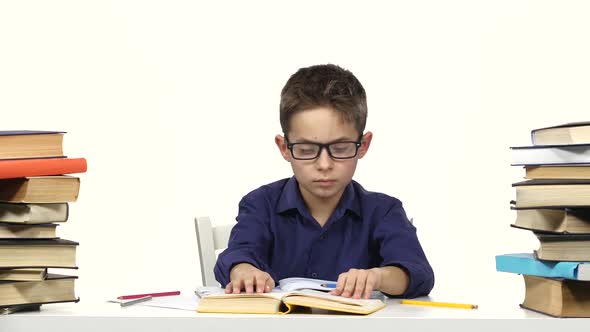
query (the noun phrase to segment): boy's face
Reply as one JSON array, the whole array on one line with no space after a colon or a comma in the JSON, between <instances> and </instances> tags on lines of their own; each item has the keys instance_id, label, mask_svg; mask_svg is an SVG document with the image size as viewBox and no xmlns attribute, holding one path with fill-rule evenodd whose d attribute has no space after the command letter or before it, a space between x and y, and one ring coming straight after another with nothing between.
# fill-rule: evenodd
<instances>
[{"instance_id":1,"label":"boy's face","mask_svg":"<svg viewBox=\"0 0 590 332\"><path fill-rule=\"evenodd\" d=\"M362 137L362 142L355 157L348 159L333 159L329 154L326 148L321 149L321 153L317 158L310 160L301 160L295 159L288 148L286 143L316 143L327 144L337 142L350 141L354 142L358 141L360 135L354 127L353 123L344 121L338 113L331 108L320 107L300 112L293 115L290 120L290 130L287 138L277 135L275 141L284 159L290 162L295 176L299 183L301 193L306 202L322 200L339 200L345 188L351 181L355 171L358 159L365 155L369 147L372 137L372 133L368 132Z\"/></svg>"}]
</instances>

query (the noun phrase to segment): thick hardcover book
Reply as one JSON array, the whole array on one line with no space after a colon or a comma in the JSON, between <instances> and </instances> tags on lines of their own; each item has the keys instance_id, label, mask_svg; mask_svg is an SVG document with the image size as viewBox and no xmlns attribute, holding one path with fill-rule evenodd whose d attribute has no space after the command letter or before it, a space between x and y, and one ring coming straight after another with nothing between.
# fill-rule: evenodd
<instances>
[{"instance_id":1,"label":"thick hardcover book","mask_svg":"<svg viewBox=\"0 0 590 332\"><path fill-rule=\"evenodd\" d=\"M590 282L584 281L540 277L529 275L523 275L525 283L525 299L521 307L556 317L590 317Z\"/></svg>"},{"instance_id":2,"label":"thick hardcover book","mask_svg":"<svg viewBox=\"0 0 590 332\"><path fill-rule=\"evenodd\" d=\"M9 160L0 160L0 179L20 178L25 177L41 176L60 175L86 172L87 168L87 164L85 158L47 158L45 159L31 159Z\"/></svg>"},{"instance_id":3,"label":"thick hardcover book","mask_svg":"<svg viewBox=\"0 0 590 332\"><path fill-rule=\"evenodd\" d=\"M576 179L538 179L519 182L512 185L516 190L516 208L537 207L586 207L590 206L590 180Z\"/></svg>"},{"instance_id":4,"label":"thick hardcover book","mask_svg":"<svg viewBox=\"0 0 590 332\"><path fill-rule=\"evenodd\" d=\"M52 131L40 131L18 130L12 131L0 131L0 159L15 159L36 158L63 157L63 137L66 132Z\"/></svg>"},{"instance_id":5,"label":"thick hardcover book","mask_svg":"<svg viewBox=\"0 0 590 332\"><path fill-rule=\"evenodd\" d=\"M0 240L0 268L30 268L45 267L68 268L76 268L76 252L77 242L62 239L40 240Z\"/></svg>"},{"instance_id":6,"label":"thick hardcover book","mask_svg":"<svg viewBox=\"0 0 590 332\"><path fill-rule=\"evenodd\" d=\"M80 178L69 176L40 176L38 177L30 177L14 179L8 179L0 180L0 201L15 203L54 203L73 202L77 200L80 186Z\"/></svg>"},{"instance_id":7,"label":"thick hardcover book","mask_svg":"<svg viewBox=\"0 0 590 332\"><path fill-rule=\"evenodd\" d=\"M498 255L495 257L496 263L496 270L501 272L557 278L563 278L575 280L590 280L590 263L561 261L557 262L549 261L543 261L536 258L534 254L530 253L514 253L510 254Z\"/></svg>"},{"instance_id":8,"label":"thick hardcover book","mask_svg":"<svg viewBox=\"0 0 590 332\"><path fill-rule=\"evenodd\" d=\"M53 274L49 274L45 280L37 281L0 281L0 307L7 307L28 304L43 304L65 302L77 302L78 300L75 295L75 284L76 276L70 276Z\"/></svg>"},{"instance_id":9,"label":"thick hardcover book","mask_svg":"<svg viewBox=\"0 0 590 332\"><path fill-rule=\"evenodd\" d=\"M590 144L580 144L578 145L557 145L535 146L531 146L511 147L511 152L512 156L511 161L511 165L522 165L526 166L543 165L565 165L590 164Z\"/></svg>"},{"instance_id":10,"label":"thick hardcover book","mask_svg":"<svg viewBox=\"0 0 590 332\"><path fill-rule=\"evenodd\" d=\"M37 224L61 222L66 222L69 214L69 207L68 203L4 203L0 202L0 222L24 224Z\"/></svg>"},{"instance_id":11,"label":"thick hardcover book","mask_svg":"<svg viewBox=\"0 0 590 332\"><path fill-rule=\"evenodd\" d=\"M535 233L540 243L540 248L535 252L538 259L551 261L569 261L590 262L590 234L559 234L541 233L537 232Z\"/></svg>"},{"instance_id":12,"label":"thick hardcover book","mask_svg":"<svg viewBox=\"0 0 590 332\"><path fill-rule=\"evenodd\" d=\"M57 224L40 224L28 225L22 224L6 223L0 222L0 239L52 239L57 238L56 234L56 230Z\"/></svg>"},{"instance_id":13,"label":"thick hardcover book","mask_svg":"<svg viewBox=\"0 0 590 332\"><path fill-rule=\"evenodd\" d=\"M244 293L236 294L224 294L222 289L221 294L205 296L200 301L197 311L207 313L247 313L270 314L287 314L299 307L323 309L330 311L367 315L385 307L385 303L377 299L354 299L331 295L323 292L309 289L287 292L281 291L274 291L270 293L258 293L248 294Z\"/></svg>"},{"instance_id":14,"label":"thick hardcover book","mask_svg":"<svg viewBox=\"0 0 590 332\"><path fill-rule=\"evenodd\" d=\"M47 276L47 269L43 268L24 268L20 269L0 269L0 281L38 281L45 280Z\"/></svg>"},{"instance_id":15,"label":"thick hardcover book","mask_svg":"<svg viewBox=\"0 0 590 332\"><path fill-rule=\"evenodd\" d=\"M590 208L522 208L510 207L517 212L516 221L511 226L524 229L536 231L569 234L583 234L590 233Z\"/></svg>"},{"instance_id":16,"label":"thick hardcover book","mask_svg":"<svg viewBox=\"0 0 590 332\"><path fill-rule=\"evenodd\" d=\"M586 144L590 143L590 121L584 121L582 122L576 122L536 129L531 131L531 140L534 145L545 145L568 144Z\"/></svg>"},{"instance_id":17,"label":"thick hardcover book","mask_svg":"<svg viewBox=\"0 0 590 332\"><path fill-rule=\"evenodd\" d=\"M590 179L590 165L550 165L546 166L526 166L525 169L526 174L525 177L527 179Z\"/></svg>"}]
</instances>

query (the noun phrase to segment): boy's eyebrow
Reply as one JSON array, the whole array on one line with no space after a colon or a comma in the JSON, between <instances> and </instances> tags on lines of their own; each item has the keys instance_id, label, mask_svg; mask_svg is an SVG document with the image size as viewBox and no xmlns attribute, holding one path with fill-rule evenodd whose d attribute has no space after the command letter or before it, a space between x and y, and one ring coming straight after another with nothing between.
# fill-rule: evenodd
<instances>
[{"instance_id":1,"label":"boy's eyebrow","mask_svg":"<svg viewBox=\"0 0 590 332\"><path fill-rule=\"evenodd\" d=\"M332 140L330 142L324 143L326 144L335 143L333 142L351 141L356 142L356 140L349 137L347 137L343 136ZM321 145L321 142L316 141L307 139L305 138L301 138L299 139L295 139L294 141L290 141L290 143L320 143Z\"/></svg>"}]
</instances>

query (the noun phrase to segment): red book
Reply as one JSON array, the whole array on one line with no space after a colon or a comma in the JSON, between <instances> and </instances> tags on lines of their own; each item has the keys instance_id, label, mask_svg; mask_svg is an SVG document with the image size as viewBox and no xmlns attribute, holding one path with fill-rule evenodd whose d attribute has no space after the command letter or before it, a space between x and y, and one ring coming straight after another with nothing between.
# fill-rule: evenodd
<instances>
[{"instance_id":1,"label":"red book","mask_svg":"<svg viewBox=\"0 0 590 332\"><path fill-rule=\"evenodd\" d=\"M45 159L30 159L8 160L0 160L0 179L6 179L28 177L57 175L86 172L87 168L87 164L85 158L49 158Z\"/></svg>"}]
</instances>

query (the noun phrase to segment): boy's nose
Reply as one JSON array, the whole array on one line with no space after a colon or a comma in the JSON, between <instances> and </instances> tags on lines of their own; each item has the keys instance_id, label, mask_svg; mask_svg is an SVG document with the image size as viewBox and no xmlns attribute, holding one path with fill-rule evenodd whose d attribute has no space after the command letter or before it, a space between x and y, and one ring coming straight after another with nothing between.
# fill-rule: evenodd
<instances>
[{"instance_id":1,"label":"boy's nose","mask_svg":"<svg viewBox=\"0 0 590 332\"><path fill-rule=\"evenodd\" d=\"M332 168L333 162L333 160L329 154L327 148L323 148L320 152L320 156L319 154L317 161L316 159L316 164L318 169L328 169Z\"/></svg>"}]
</instances>

